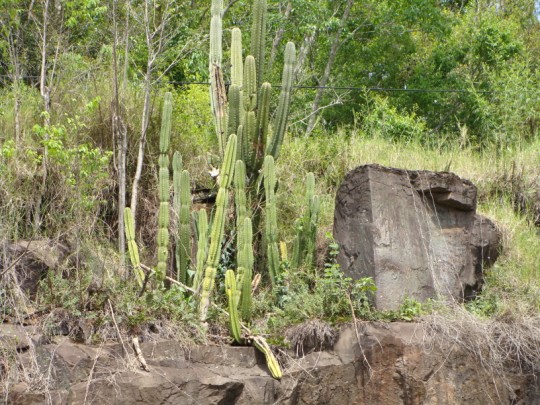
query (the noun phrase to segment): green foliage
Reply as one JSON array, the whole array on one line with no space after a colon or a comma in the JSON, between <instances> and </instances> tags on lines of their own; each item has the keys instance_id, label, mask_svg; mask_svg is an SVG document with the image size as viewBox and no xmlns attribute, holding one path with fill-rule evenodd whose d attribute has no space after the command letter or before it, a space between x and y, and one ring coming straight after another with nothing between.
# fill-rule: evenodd
<instances>
[{"instance_id":1,"label":"green foliage","mask_svg":"<svg viewBox=\"0 0 540 405\"><path fill-rule=\"evenodd\" d=\"M401 142L420 140L427 138L427 128L424 121L414 113L399 112L396 107L392 106L388 99L377 96L372 96L369 109L362 119L362 129L368 134L372 136L378 136L392 141Z\"/></svg>"}]
</instances>

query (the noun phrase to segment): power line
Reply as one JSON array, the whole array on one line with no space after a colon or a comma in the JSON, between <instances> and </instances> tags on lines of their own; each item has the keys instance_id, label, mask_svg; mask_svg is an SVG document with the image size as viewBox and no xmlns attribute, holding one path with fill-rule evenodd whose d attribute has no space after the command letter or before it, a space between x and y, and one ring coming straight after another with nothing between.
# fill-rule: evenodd
<instances>
[{"instance_id":1,"label":"power line","mask_svg":"<svg viewBox=\"0 0 540 405\"><path fill-rule=\"evenodd\" d=\"M367 87L355 86L333 86L301 85L291 86L296 89L305 89L316 90L320 89L329 90L364 91L382 92L423 93L479 93L484 94L503 93L503 91L475 90L461 89L431 89L409 88L406 87L402 88ZM195 81L191 82L185 81L167 81L164 83L183 86L194 85L202 85L209 86L210 82ZM19 79L38 78L40 76L23 76ZM13 76L7 75L0 75L3 78L10 78ZM281 88L281 85L276 85L275 88ZM230 83L226 83L226 85L230 85Z\"/></svg>"},{"instance_id":2,"label":"power line","mask_svg":"<svg viewBox=\"0 0 540 405\"><path fill-rule=\"evenodd\" d=\"M292 87L296 89L314 89L337 90L366 91L393 92L404 92L427 93L473 93L471 92L480 93L494 93L497 91L478 90L456 89L435 89L399 88L368 87L348 86L321 86L293 85ZM210 85L210 82L195 82L173 81L168 81L167 84L186 85ZM272 87L281 88L280 84ZM230 83L226 83L228 86Z\"/></svg>"}]
</instances>

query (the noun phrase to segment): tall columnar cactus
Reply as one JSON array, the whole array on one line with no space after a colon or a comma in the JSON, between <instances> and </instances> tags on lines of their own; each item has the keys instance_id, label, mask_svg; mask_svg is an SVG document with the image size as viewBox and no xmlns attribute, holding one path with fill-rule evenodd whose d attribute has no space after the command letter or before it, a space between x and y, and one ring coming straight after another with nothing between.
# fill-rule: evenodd
<instances>
[{"instance_id":1,"label":"tall columnar cactus","mask_svg":"<svg viewBox=\"0 0 540 405\"><path fill-rule=\"evenodd\" d=\"M206 260L208 249L207 237L208 233L208 223L207 214L205 209L201 209L198 213L197 222L197 255L196 257L197 261L196 270L193 281L192 285L195 290L198 291L202 280L204 275L204 265Z\"/></svg>"},{"instance_id":2,"label":"tall columnar cactus","mask_svg":"<svg viewBox=\"0 0 540 405\"><path fill-rule=\"evenodd\" d=\"M277 224L276 203L275 194L276 178L275 173L274 160L272 156L266 156L263 167L264 177L265 199L266 203L265 212L266 217L265 222L265 235L267 250L268 269L272 285L275 286L279 272L279 252L278 247Z\"/></svg>"},{"instance_id":3,"label":"tall columnar cactus","mask_svg":"<svg viewBox=\"0 0 540 405\"><path fill-rule=\"evenodd\" d=\"M257 63L257 87L260 87L263 81L265 60L266 23L267 5L267 0L255 0L253 5L251 37L250 54L253 55Z\"/></svg>"},{"instance_id":4,"label":"tall columnar cactus","mask_svg":"<svg viewBox=\"0 0 540 405\"><path fill-rule=\"evenodd\" d=\"M129 255L136 279L140 287L144 286L143 285L144 279L144 274L141 268L138 247L135 240L134 222L131 210L128 206L124 210L124 217L125 231Z\"/></svg>"},{"instance_id":5,"label":"tall columnar cactus","mask_svg":"<svg viewBox=\"0 0 540 405\"><path fill-rule=\"evenodd\" d=\"M235 204L236 212L236 226L238 233L245 219L248 215L249 217L248 206L246 191L246 170L244 161L238 159L235 164L234 181Z\"/></svg>"},{"instance_id":6,"label":"tall columnar cactus","mask_svg":"<svg viewBox=\"0 0 540 405\"><path fill-rule=\"evenodd\" d=\"M219 262L220 254L224 233L224 229L226 217L225 213L228 205L228 188L231 183L234 171L234 158L236 155L236 146L237 140L235 134L229 136L220 173L219 185L220 185L216 199L216 204L210 239L210 245L206 264L206 268L202 285L202 291L199 304L199 314L202 321L206 321L206 316L210 302L210 298L215 282L216 273Z\"/></svg>"},{"instance_id":7,"label":"tall columnar cactus","mask_svg":"<svg viewBox=\"0 0 540 405\"><path fill-rule=\"evenodd\" d=\"M177 151L174 152L172 165L173 169L173 205L174 211L177 215L177 220L178 228L175 243L176 244L175 253L177 279L180 280L181 267L180 262L180 250L181 252L180 243L180 209L181 205L180 198L182 188L181 185L181 177L183 165L182 158L181 154Z\"/></svg>"},{"instance_id":8,"label":"tall columnar cactus","mask_svg":"<svg viewBox=\"0 0 540 405\"><path fill-rule=\"evenodd\" d=\"M240 306L241 316L242 320L249 323L251 319L252 294L251 287L254 262L253 247L253 238L252 223L250 217L245 217L242 224L238 229L237 264L238 268L237 273L237 284L240 294L239 292L238 302Z\"/></svg>"},{"instance_id":9,"label":"tall columnar cactus","mask_svg":"<svg viewBox=\"0 0 540 405\"><path fill-rule=\"evenodd\" d=\"M241 32L239 28L233 28L231 31L231 84L238 86L241 90L243 86L243 66L242 47Z\"/></svg>"},{"instance_id":10,"label":"tall columnar cactus","mask_svg":"<svg viewBox=\"0 0 540 405\"><path fill-rule=\"evenodd\" d=\"M165 278L167 270L167 265L169 242L169 186L170 178L168 153L169 149L171 127L172 115L172 93L166 92L164 99L160 137L159 175L159 199L160 203L159 207L158 216L157 251L158 261L156 271L156 275L158 282L162 282Z\"/></svg>"},{"instance_id":11,"label":"tall columnar cactus","mask_svg":"<svg viewBox=\"0 0 540 405\"><path fill-rule=\"evenodd\" d=\"M290 41L286 46L284 58L284 63L282 77L282 84L280 97L278 106L275 114L276 120L274 124L274 133L270 142L266 150L266 154L271 154L276 160L279 155L280 149L283 142L284 136L287 128L289 111L291 99L291 92L292 88L294 67L296 62L296 54L295 45Z\"/></svg>"},{"instance_id":12,"label":"tall columnar cactus","mask_svg":"<svg viewBox=\"0 0 540 405\"><path fill-rule=\"evenodd\" d=\"M211 105L214 117L215 127L221 154L223 154L225 145L227 124L226 98L225 89L222 71L222 24L223 0L212 0L211 11L210 42L209 69L210 79Z\"/></svg>"},{"instance_id":13,"label":"tall columnar cactus","mask_svg":"<svg viewBox=\"0 0 540 405\"><path fill-rule=\"evenodd\" d=\"M178 266L177 273L178 281L187 284L188 280L188 269L191 250L191 237L190 214L191 203L190 182L190 176L188 170L183 170L180 176L180 181L179 222L178 231L179 233L177 243L177 254Z\"/></svg>"},{"instance_id":14,"label":"tall columnar cactus","mask_svg":"<svg viewBox=\"0 0 540 405\"><path fill-rule=\"evenodd\" d=\"M239 316L237 306L237 289L236 280L234 272L235 271L228 269L225 274L225 288L227 296L228 301L229 317L229 322L231 334L233 336L234 340L240 343L242 342L241 333L241 328Z\"/></svg>"},{"instance_id":15,"label":"tall columnar cactus","mask_svg":"<svg viewBox=\"0 0 540 405\"><path fill-rule=\"evenodd\" d=\"M305 195L306 208L303 216L296 222L296 235L293 248L293 252L291 266L298 269L303 263L313 266L315 261L316 241L318 221L320 206L320 201L318 196L314 194L315 179L314 174L310 172L306 178L306 197Z\"/></svg>"}]
</instances>

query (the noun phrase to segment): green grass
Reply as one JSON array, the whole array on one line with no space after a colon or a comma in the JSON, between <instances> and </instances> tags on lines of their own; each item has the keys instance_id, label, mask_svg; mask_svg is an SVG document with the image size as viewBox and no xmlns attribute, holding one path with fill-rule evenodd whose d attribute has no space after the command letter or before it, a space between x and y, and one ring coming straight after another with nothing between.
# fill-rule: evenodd
<instances>
[{"instance_id":1,"label":"green grass","mask_svg":"<svg viewBox=\"0 0 540 405\"><path fill-rule=\"evenodd\" d=\"M502 151L495 147L480 151L470 148L448 147L437 149L430 149L413 142L399 144L375 137L368 137L356 130L341 129L335 133L326 133L313 138L291 138L284 144L280 158L277 163L280 181L280 191L278 195L282 205L289 208L280 212L281 238L288 240L293 233L287 226L302 212L301 183L307 172L312 171L316 174L316 192L321 195L321 214L320 239L332 229L335 193L346 173L359 165L374 163L398 168L416 170L451 171L464 178L471 180L478 188L478 212L490 218L502 232L502 247L501 254L494 267L486 272L485 296L496 297L496 311L489 309L490 313L495 315L511 311L526 313L537 312L540 308L540 235L527 215L514 212L513 201L516 192L532 189L538 180L537 169L540 165L540 140L519 149L509 149Z\"/></svg>"}]
</instances>

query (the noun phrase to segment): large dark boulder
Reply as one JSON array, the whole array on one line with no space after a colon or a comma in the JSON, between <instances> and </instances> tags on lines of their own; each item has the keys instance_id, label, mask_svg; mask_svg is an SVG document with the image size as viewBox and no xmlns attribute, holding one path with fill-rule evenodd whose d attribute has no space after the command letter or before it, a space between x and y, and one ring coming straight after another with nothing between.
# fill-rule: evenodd
<instances>
[{"instance_id":1,"label":"large dark boulder","mask_svg":"<svg viewBox=\"0 0 540 405\"><path fill-rule=\"evenodd\" d=\"M340 247L338 262L345 273L353 278L372 277L378 288L374 301L376 308L384 310L397 309L406 297L422 301L431 298L463 300L474 295L481 286L484 266L493 263L497 257L500 236L494 224L488 219L476 214L477 189L471 182L449 172L409 171L375 165L364 165L353 170L347 174L337 193L334 222L334 236Z\"/></svg>"}]
</instances>

